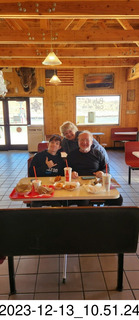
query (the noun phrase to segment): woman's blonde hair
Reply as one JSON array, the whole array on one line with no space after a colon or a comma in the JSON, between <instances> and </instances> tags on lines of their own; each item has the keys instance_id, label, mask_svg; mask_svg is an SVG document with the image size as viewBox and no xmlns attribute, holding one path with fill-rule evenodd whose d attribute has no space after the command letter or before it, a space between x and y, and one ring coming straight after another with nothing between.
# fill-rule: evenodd
<instances>
[{"instance_id":1,"label":"woman's blonde hair","mask_svg":"<svg viewBox=\"0 0 139 320\"><path fill-rule=\"evenodd\" d=\"M69 121L67 121L63 123L60 127L60 131L62 136L64 136L65 132L68 130L73 130L75 134L78 130L78 128L74 125L75 124Z\"/></svg>"}]
</instances>

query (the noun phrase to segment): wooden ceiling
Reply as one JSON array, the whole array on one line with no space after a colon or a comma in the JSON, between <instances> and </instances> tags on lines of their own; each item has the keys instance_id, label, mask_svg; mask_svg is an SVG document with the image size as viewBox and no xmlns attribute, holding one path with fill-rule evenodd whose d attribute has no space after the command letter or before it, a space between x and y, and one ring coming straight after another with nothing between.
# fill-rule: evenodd
<instances>
[{"instance_id":1,"label":"wooden ceiling","mask_svg":"<svg viewBox=\"0 0 139 320\"><path fill-rule=\"evenodd\" d=\"M51 1L43 0L39 1L33 0L20 0L19 2L14 0L0 0L0 67L26 67L47 68L41 63L52 48L63 64L57 68L82 68L91 67L95 68L104 67L132 67L139 62L139 0L115 0L77 1L73 0L69 1L64 0Z\"/></svg>"}]
</instances>

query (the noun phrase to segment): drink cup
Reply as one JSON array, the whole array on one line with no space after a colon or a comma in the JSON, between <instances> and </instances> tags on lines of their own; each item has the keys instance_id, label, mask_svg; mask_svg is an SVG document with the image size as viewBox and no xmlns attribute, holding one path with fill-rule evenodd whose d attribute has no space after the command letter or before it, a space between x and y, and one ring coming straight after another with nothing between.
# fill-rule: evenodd
<instances>
[{"instance_id":1,"label":"drink cup","mask_svg":"<svg viewBox=\"0 0 139 320\"><path fill-rule=\"evenodd\" d=\"M64 169L65 181L67 182L71 182L71 178L72 168L70 167L65 167Z\"/></svg>"},{"instance_id":2,"label":"drink cup","mask_svg":"<svg viewBox=\"0 0 139 320\"><path fill-rule=\"evenodd\" d=\"M33 187L34 185L34 190L37 191L37 188L42 185L40 184L42 183L41 180L36 179L38 180L33 180L32 183Z\"/></svg>"},{"instance_id":3,"label":"drink cup","mask_svg":"<svg viewBox=\"0 0 139 320\"><path fill-rule=\"evenodd\" d=\"M110 174L106 173L104 173L102 177L103 186L105 189L105 191L110 191L111 176Z\"/></svg>"}]
</instances>

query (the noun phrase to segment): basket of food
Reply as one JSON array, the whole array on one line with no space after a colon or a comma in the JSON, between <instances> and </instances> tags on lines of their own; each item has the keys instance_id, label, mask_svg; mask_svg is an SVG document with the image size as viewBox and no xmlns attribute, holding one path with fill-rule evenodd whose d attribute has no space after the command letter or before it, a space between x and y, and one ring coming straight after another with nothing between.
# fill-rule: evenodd
<instances>
[{"instance_id":1,"label":"basket of food","mask_svg":"<svg viewBox=\"0 0 139 320\"><path fill-rule=\"evenodd\" d=\"M63 187L65 190L69 191L73 191L79 188L80 187L80 183L78 182L66 182Z\"/></svg>"},{"instance_id":2,"label":"basket of food","mask_svg":"<svg viewBox=\"0 0 139 320\"><path fill-rule=\"evenodd\" d=\"M29 182L28 184L26 183L18 183L15 188L15 191L20 195L28 195L32 190L32 186Z\"/></svg>"}]
</instances>

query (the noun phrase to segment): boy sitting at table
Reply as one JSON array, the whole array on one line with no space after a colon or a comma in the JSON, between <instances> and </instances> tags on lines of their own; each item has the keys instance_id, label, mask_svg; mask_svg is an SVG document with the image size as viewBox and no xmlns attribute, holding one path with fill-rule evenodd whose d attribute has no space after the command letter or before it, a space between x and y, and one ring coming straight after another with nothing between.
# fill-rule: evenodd
<instances>
[{"instance_id":1,"label":"boy sitting at table","mask_svg":"<svg viewBox=\"0 0 139 320\"><path fill-rule=\"evenodd\" d=\"M64 174L64 172L65 162L61 156L60 152L58 151L61 149L61 145L62 137L58 135L52 135L49 141L48 148L48 149L38 153L34 156L31 162L29 170L29 175L32 177L34 177L34 171L33 167L35 167L36 173L38 177L42 177L57 176L61 175L62 177Z\"/></svg>"},{"instance_id":2,"label":"boy sitting at table","mask_svg":"<svg viewBox=\"0 0 139 320\"><path fill-rule=\"evenodd\" d=\"M61 148L61 142L62 138L58 135L52 135L49 141L48 148L48 149L38 153L34 156L31 162L29 170L29 175L32 177L36 176L35 175L33 167L35 167L37 177L44 177L59 176L63 176L64 174L65 161L63 159L59 151ZM51 206L61 206L63 203L55 201L36 201L32 202L32 207Z\"/></svg>"}]
</instances>

